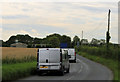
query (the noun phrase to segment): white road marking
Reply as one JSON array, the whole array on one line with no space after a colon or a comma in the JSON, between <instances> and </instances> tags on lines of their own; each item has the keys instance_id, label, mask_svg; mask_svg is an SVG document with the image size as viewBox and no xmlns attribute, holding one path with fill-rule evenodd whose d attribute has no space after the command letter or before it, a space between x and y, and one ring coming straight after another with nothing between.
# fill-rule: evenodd
<instances>
[{"instance_id":1,"label":"white road marking","mask_svg":"<svg viewBox=\"0 0 120 82\"><path fill-rule=\"evenodd\" d=\"M65 80L69 80L75 76L73 76L67 79Z\"/></svg>"},{"instance_id":2,"label":"white road marking","mask_svg":"<svg viewBox=\"0 0 120 82\"><path fill-rule=\"evenodd\" d=\"M89 70L90 70L90 69L86 63L79 59L78 59L81 64L85 66L86 72ZM83 68L83 67L82 66L82 68Z\"/></svg>"},{"instance_id":3,"label":"white road marking","mask_svg":"<svg viewBox=\"0 0 120 82\"><path fill-rule=\"evenodd\" d=\"M83 67L82 63L80 66L81 66L79 72L77 73L80 73L82 71ZM80 59L76 59L80 62L82 61Z\"/></svg>"},{"instance_id":4,"label":"white road marking","mask_svg":"<svg viewBox=\"0 0 120 82\"><path fill-rule=\"evenodd\" d=\"M80 73L82 71L83 67L81 64L81 67L78 73Z\"/></svg>"}]
</instances>

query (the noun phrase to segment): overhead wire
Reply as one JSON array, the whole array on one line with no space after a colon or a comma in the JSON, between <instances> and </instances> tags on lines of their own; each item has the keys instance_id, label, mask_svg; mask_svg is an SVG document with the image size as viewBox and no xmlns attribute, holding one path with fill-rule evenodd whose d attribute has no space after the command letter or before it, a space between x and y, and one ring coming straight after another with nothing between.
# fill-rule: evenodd
<instances>
[{"instance_id":1,"label":"overhead wire","mask_svg":"<svg viewBox=\"0 0 120 82\"><path fill-rule=\"evenodd\" d=\"M104 23L105 21L104 20L107 18L105 17L100 21L100 23L97 25L98 26L93 29L94 29L88 32L84 33L85 36L84 37L94 37L98 35L97 31L100 31L101 29L103 29L102 25L103 26L103 24L106 24ZM104 22L103 21L104 21ZM107 24L106 25L107 25Z\"/></svg>"}]
</instances>

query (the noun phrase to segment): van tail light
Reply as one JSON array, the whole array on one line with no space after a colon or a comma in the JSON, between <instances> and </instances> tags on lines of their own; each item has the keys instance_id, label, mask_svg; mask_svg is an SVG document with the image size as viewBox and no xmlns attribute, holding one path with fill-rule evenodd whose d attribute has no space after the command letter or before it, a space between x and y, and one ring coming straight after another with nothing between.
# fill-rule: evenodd
<instances>
[{"instance_id":1,"label":"van tail light","mask_svg":"<svg viewBox=\"0 0 120 82\"><path fill-rule=\"evenodd\" d=\"M75 55L76 57L76 53L75 51Z\"/></svg>"},{"instance_id":2,"label":"van tail light","mask_svg":"<svg viewBox=\"0 0 120 82\"><path fill-rule=\"evenodd\" d=\"M60 55L60 62L62 62L62 59Z\"/></svg>"},{"instance_id":3,"label":"van tail light","mask_svg":"<svg viewBox=\"0 0 120 82\"><path fill-rule=\"evenodd\" d=\"M37 62L39 62L39 50L38 48L37 55Z\"/></svg>"},{"instance_id":4,"label":"van tail light","mask_svg":"<svg viewBox=\"0 0 120 82\"><path fill-rule=\"evenodd\" d=\"M60 51L60 62L62 62L62 51Z\"/></svg>"}]
</instances>

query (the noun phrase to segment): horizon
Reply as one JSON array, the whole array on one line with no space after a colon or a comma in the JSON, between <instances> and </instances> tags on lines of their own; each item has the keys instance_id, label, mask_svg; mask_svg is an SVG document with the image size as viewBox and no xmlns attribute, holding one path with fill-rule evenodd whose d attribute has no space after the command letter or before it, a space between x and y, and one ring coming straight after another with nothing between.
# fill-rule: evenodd
<instances>
[{"instance_id":1,"label":"horizon","mask_svg":"<svg viewBox=\"0 0 120 82\"><path fill-rule=\"evenodd\" d=\"M117 25L118 19L118 15L117 17L118 11L118 4L113 2L99 2L89 3L85 2L80 3L70 2L52 2L54 3L46 2L47 3L41 2L35 2L33 3L29 2L19 3L13 2L9 2L7 3L3 3L2 6L2 18L0 21L1 23L2 21L2 28L0 28L0 32L2 32L0 39L4 40L2 41L7 41L10 37L12 35L23 34L27 34L33 37L37 37L42 38L46 37L48 35L56 33L62 35L66 35L71 37L71 41L76 34L81 40L82 35L82 31L84 32L83 34L85 39L89 39L87 40L91 42L92 38L100 39L105 39L106 41L107 22L107 20L108 10L111 9L111 16L110 33L111 37L110 42L114 43L118 43L118 23Z\"/></svg>"},{"instance_id":2,"label":"horizon","mask_svg":"<svg viewBox=\"0 0 120 82\"><path fill-rule=\"evenodd\" d=\"M47 37L48 36L50 36L48 35L46 36L42 38L37 37L33 37L28 34L16 34L18 35L13 35L11 36L23 35L28 35L33 38L37 38L42 39ZM90 43L91 42L93 38L90 40L88 40L87 38L83 38L83 39L87 39L88 41ZM73 37L72 39L70 36L66 35L67 36L71 38L71 41L73 41ZM2 40L5 42L8 41L10 39L6 40L6 41ZM58 34L59 33L52 33L54 34ZM63 36L64 35L60 34L59 35ZM81 40L82 40L79 36L81 42ZM102 39L98 39L96 40L100 40ZM106 41L105 38L104 40ZM53 34L49 34L51 35ZM75 36L77 36L76 34ZM10 35L9 39L10 37L11 37ZM95 37L94 39L96 39ZM111 42L110 41L110 43L111 43Z\"/></svg>"}]
</instances>

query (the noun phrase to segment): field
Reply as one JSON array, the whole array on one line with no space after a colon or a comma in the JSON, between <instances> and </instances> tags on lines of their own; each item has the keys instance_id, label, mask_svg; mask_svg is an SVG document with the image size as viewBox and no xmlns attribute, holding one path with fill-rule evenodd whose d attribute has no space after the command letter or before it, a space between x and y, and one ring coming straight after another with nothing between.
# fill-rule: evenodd
<instances>
[{"instance_id":1,"label":"field","mask_svg":"<svg viewBox=\"0 0 120 82\"><path fill-rule=\"evenodd\" d=\"M37 48L19 48L7 47L3 47L2 50L2 59L5 59L6 57L13 58L21 59L22 58L25 56L35 56L36 58L37 54Z\"/></svg>"},{"instance_id":2,"label":"field","mask_svg":"<svg viewBox=\"0 0 120 82\"><path fill-rule=\"evenodd\" d=\"M2 50L2 63L10 63L8 64L13 63L17 63L20 62L18 63L22 62L26 62L36 60L37 52L37 48L17 48L7 47L3 47Z\"/></svg>"},{"instance_id":3,"label":"field","mask_svg":"<svg viewBox=\"0 0 120 82\"><path fill-rule=\"evenodd\" d=\"M2 79L3 81L10 80L15 80L19 78L21 78L27 76L28 76L35 73L37 60L36 61L37 52L37 48L17 48L7 47L3 47L2 50Z\"/></svg>"}]
</instances>

